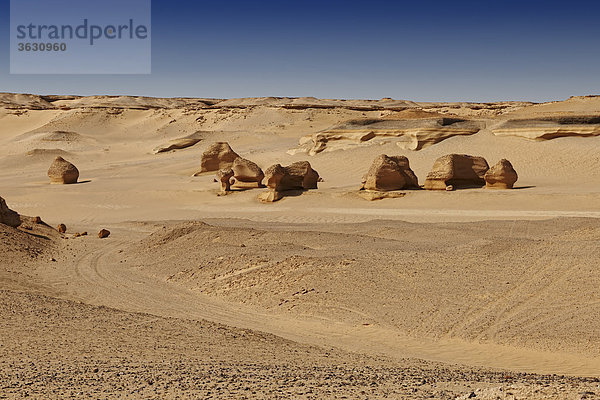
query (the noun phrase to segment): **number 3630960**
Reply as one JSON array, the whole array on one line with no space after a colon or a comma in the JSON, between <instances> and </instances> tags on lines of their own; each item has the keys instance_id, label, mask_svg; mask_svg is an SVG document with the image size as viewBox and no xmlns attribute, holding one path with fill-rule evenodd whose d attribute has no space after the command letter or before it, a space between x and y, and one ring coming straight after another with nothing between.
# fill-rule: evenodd
<instances>
[{"instance_id":1,"label":"number 3630960","mask_svg":"<svg viewBox=\"0 0 600 400\"><path fill-rule=\"evenodd\" d=\"M39 43L36 42L32 43L18 43L18 51L56 51L54 52L62 51L66 51L67 49L66 43Z\"/></svg>"}]
</instances>

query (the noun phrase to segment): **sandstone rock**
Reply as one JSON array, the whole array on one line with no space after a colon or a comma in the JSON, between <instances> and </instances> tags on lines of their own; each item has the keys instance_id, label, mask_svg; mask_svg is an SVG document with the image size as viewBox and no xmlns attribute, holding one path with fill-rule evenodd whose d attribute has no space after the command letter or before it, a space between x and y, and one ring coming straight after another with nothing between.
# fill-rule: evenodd
<instances>
[{"instance_id":1,"label":"sandstone rock","mask_svg":"<svg viewBox=\"0 0 600 400\"><path fill-rule=\"evenodd\" d=\"M106 230L107 229L103 229L99 231L98 236L98 237L102 239L102 238L106 238L110 236L110 231Z\"/></svg>"},{"instance_id":2,"label":"sandstone rock","mask_svg":"<svg viewBox=\"0 0 600 400\"><path fill-rule=\"evenodd\" d=\"M67 228L65 224L59 224L57 227L58 232L61 233L66 233Z\"/></svg>"},{"instance_id":3,"label":"sandstone rock","mask_svg":"<svg viewBox=\"0 0 600 400\"><path fill-rule=\"evenodd\" d=\"M365 176L363 177L361 189L376 191L387 191L400 190L410 188L419 188L417 177L410 168L408 158L401 156L395 156L391 157L382 154L376 158Z\"/></svg>"},{"instance_id":4,"label":"sandstone rock","mask_svg":"<svg viewBox=\"0 0 600 400\"><path fill-rule=\"evenodd\" d=\"M511 163L507 159L502 159L490 169L486 172L484 177L486 182L486 187L496 189L513 189L514 183L518 180L518 176Z\"/></svg>"},{"instance_id":5,"label":"sandstone rock","mask_svg":"<svg viewBox=\"0 0 600 400\"><path fill-rule=\"evenodd\" d=\"M532 119L509 119L492 130L492 133L497 136L517 136L535 140L549 140L564 137L583 137L600 136L600 116L596 115L571 115L554 115Z\"/></svg>"},{"instance_id":6,"label":"sandstone rock","mask_svg":"<svg viewBox=\"0 0 600 400\"><path fill-rule=\"evenodd\" d=\"M202 140L198 138L180 138L172 140L165 144L160 145L153 149L153 154L157 154L174 150L178 150L187 148L193 146Z\"/></svg>"},{"instance_id":7,"label":"sandstone rock","mask_svg":"<svg viewBox=\"0 0 600 400\"><path fill-rule=\"evenodd\" d=\"M265 184L271 191L260 194L258 199L265 202L271 202L276 201L285 196L285 192L309 190L310 189L316 189L319 178L317 171L313 170L309 162L305 161L300 161L292 164L286 167L276 164L268 168L265 172Z\"/></svg>"},{"instance_id":8,"label":"sandstone rock","mask_svg":"<svg viewBox=\"0 0 600 400\"><path fill-rule=\"evenodd\" d=\"M52 184L71 184L76 183L79 177L79 172L77 168L71 163L65 160L61 157L57 157L54 161L50 167L48 171L48 175Z\"/></svg>"},{"instance_id":9,"label":"sandstone rock","mask_svg":"<svg viewBox=\"0 0 600 400\"><path fill-rule=\"evenodd\" d=\"M286 174L287 173L286 169L279 164L275 164L267 169L265 172L265 185L270 189L274 191L278 191L283 190L281 187L281 181Z\"/></svg>"},{"instance_id":10,"label":"sandstone rock","mask_svg":"<svg viewBox=\"0 0 600 400\"><path fill-rule=\"evenodd\" d=\"M282 192L278 192L273 190L269 190L262 193L258 196L259 201L264 202L274 202L279 200L283 198L284 197L284 193Z\"/></svg>"},{"instance_id":11,"label":"sandstone rock","mask_svg":"<svg viewBox=\"0 0 600 400\"><path fill-rule=\"evenodd\" d=\"M199 131L187 136L171 140L164 144L160 145L153 149L153 153L155 154L188 148L193 146L203 140L205 132L201 131Z\"/></svg>"},{"instance_id":12,"label":"sandstone rock","mask_svg":"<svg viewBox=\"0 0 600 400\"><path fill-rule=\"evenodd\" d=\"M450 117L435 113L420 111L406 110L393 116L373 119L354 119L302 138L297 148L289 150L288 154L306 153L313 156L321 152L355 148L353 147L371 145L394 138L398 146L406 150L419 150L433 145L450 137L475 134L483 127L482 123L457 117Z\"/></svg>"},{"instance_id":13,"label":"sandstone rock","mask_svg":"<svg viewBox=\"0 0 600 400\"><path fill-rule=\"evenodd\" d=\"M236 181L236 182L249 183L255 183L260 187L264 178L264 174L261 168L255 163L249 160L239 157L233 161L232 167Z\"/></svg>"},{"instance_id":14,"label":"sandstone rock","mask_svg":"<svg viewBox=\"0 0 600 400\"><path fill-rule=\"evenodd\" d=\"M438 158L433 165L432 170L427 176L424 186L426 190L447 190L447 186L452 186L453 189L473 187L481 187L485 185L484 175L489 168L487 161L482 157L458 154L450 154L445 156Z\"/></svg>"},{"instance_id":15,"label":"sandstone rock","mask_svg":"<svg viewBox=\"0 0 600 400\"><path fill-rule=\"evenodd\" d=\"M406 196L406 193L402 192L394 191L360 191L359 196L367 200L372 201L384 199L389 198L401 198Z\"/></svg>"},{"instance_id":16,"label":"sandstone rock","mask_svg":"<svg viewBox=\"0 0 600 400\"><path fill-rule=\"evenodd\" d=\"M21 219L18 213L10 209L7 205L4 199L0 196L0 223L6 225L16 228L21 224Z\"/></svg>"},{"instance_id":17,"label":"sandstone rock","mask_svg":"<svg viewBox=\"0 0 600 400\"><path fill-rule=\"evenodd\" d=\"M282 167L279 163L271 167L265 172L266 182L266 186L276 191L301 190L316 189L319 176L317 172L313 169L308 161L299 161L301 162L296 162L286 167Z\"/></svg>"},{"instance_id":18,"label":"sandstone rock","mask_svg":"<svg viewBox=\"0 0 600 400\"><path fill-rule=\"evenodd\" d=\"M199 171L193 175L196 176L206 172L211 172L223 169L228 169L232 167L233 163L239 156L238 154L234 152L228 143L224 142L217 142L212 145L202 154L200 171Z\"/></svg>"},{"instance_id":19,"label":"sandstone rock","mask_svg":"<svg viewBox=\"0 0 600 400\"><path fill-rule=\"evenodd\" d=\"M216 173L217 181L221 183L220 195L224 195L228 194L231 190L231 179L233 178L234 174L233 170L231 169L221 169Z\"/></svg>"}]
</instances>

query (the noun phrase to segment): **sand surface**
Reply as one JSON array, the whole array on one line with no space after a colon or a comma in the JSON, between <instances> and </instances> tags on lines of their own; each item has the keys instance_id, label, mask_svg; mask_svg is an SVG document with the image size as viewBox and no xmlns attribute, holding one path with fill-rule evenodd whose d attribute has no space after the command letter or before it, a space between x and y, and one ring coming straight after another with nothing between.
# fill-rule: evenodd
<instances>
[{"instance_id":1,"label":"sand surface","mask_svg":"<svg viewBox=\"0 0 600 400\"><path fill-rule=\"evenodd\" d=\"M385 99L376 101L275 98L245 99L163 99L97 96L91 97L0 94L0 195L21 215L40 216L49 226L27 223L16 229L0 225L0 397L127 397L137 398L194 397L237 398L441 398L595 398L600 392L600 305L597 257L600 251L600 138L596 134L600 105L599 97L580 97L553 103L421 103ZM358 195L361 178L377 154L406 155L421 184L436 158L452 152L484 156L490 164L507 157L520 175L515 190L468 189L451 192L409 191L401 198L367 201ZM267 205L257 201L261 189L238 191L220 198L211 173L195 177L203 150L216 141L228 141L237 153L265 168L307 159L324 179L317 189ZM80 184L50 185L46 172L54 157L61 155L80 169ZM435 133L420 119L458 118L478 133ZM189 135L201 140L187 148L156 154L153 149ZM373 139L354 140L362 125L347 121L375 119ZM102 227L111 230L110 238L99 240L95 235ZM425 143L419 150L408 150L407 141ZM50 227L67 224L66 236ZM328 139L324 146L316 141L326 132ZM85 231L91 235L73 238L72 233Z\"/></svg>"}]
</instances>

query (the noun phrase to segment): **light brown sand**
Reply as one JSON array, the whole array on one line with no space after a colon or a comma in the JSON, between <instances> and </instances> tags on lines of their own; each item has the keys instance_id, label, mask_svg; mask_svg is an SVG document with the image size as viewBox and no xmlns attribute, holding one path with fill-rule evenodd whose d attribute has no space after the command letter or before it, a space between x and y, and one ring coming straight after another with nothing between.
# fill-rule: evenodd
<instances>
[{"instance_id":1,"label":"light brown sand","mask_svg":"<svg viewBox=\"0 0 600 400\"><path fill-rule=\"evenodd\" d=\"M544 141L493 135L491 129L503 119L575 114L600 114L598 98L578 98L554 104L430 104L291 99L198 100L126 98L40 98L5 94L0 115L0 193L10 207L26 215L40 215L51 225L66 223L70 233L87 230L91 235L73 240L41 226L17 232L3 227L0 276L2 373L0 391L19 398L26 393L42 397L124 394L134 397L164 396L265 397L373 397L453 398L479 389L478 398L507 398L507 388L519 398L589 398L600 391L595 379L567 378L561 375L600 377L600 303L596 257L600 252L600 158L598 137L567 137ZM436 157L453 152L485 156L490 164L507 157L519 172L518 191L493 191L481 189L446 192L408 191L406 197L369 202L355 194L363 174L377 154L407 155L421 183ZM403 106L485 120L488 127L473 136L453 137L419 151L402 150L391 140L310 155L285 153L298 146L299 138L353 118L394 116ZM272 204L259 204L256 189L219 197L211 174L194 178L203 149L216 140L229 142L238 153L262 166L308 159L324 179L319 189ZM49 186L45 172L56 154L65 157L81 170L80 185ZM200 130L210 132L192 148L154 155L155 146ZM101 241L93 235L101 228L111 229L111 237Z\"/></svg>"}]
</instances>

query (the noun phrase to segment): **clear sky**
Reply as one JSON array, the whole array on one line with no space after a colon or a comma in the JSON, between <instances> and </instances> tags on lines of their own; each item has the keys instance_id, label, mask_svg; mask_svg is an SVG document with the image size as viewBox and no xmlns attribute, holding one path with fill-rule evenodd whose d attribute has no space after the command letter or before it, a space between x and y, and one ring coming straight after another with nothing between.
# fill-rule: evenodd
<instances>
[{"instance_id":1,"label":"clear sky","mask_svg":"<svg viewBox=\"0 0 600 400\"><path fill-rule=\"evenodd\" d=\"M377 98L388 97L421 101L484 101L517 100L543 101L563 99L570 95L600 94L600 2L575 0L557 2L523 0L431 1L277 0L258 1L240 0L216 1L152 0L152 75L9 75L9 0L0 0L0 86L0 91L46 94L120 94L168 97L206 97L311 96L323 98Z\"/></svg>"}]
</instances>

